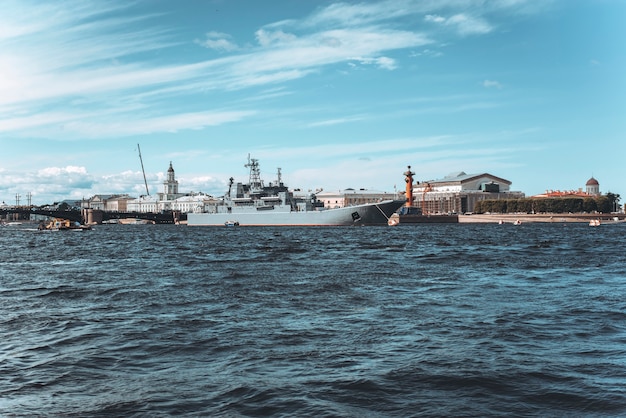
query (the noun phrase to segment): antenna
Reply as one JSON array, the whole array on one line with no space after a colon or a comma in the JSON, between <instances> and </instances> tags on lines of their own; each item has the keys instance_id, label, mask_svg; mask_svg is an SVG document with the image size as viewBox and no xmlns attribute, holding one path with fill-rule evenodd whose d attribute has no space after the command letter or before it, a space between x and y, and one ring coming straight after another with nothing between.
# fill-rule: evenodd
<instances>
[{"instance_id":1,"label":"antenna","mask_svg":"<svg viewBox=\"0 0 626 418\"><path fill-rule=\"evenodd\" d=\"M138 151L141 165L144 181L146 189L146 192L148 196L150 195L149 193L148 186L145 173L144 167L141 154L140 147L138 143L137 145Z\"/></svg>"},{"instance_id":2,"label":"antenna","mask_svg":"<svg viewBox=\"0 0 626 418\"><path fill-rule=\"evenodd\" d=\"M263 184L260 178L260 171L259 166L258 159L250 158L250 153L248 156L248 163L244 166L250 168L250 172L249 183L252 190L259 190L263 188Z\"/></svg>"}]
</instances>

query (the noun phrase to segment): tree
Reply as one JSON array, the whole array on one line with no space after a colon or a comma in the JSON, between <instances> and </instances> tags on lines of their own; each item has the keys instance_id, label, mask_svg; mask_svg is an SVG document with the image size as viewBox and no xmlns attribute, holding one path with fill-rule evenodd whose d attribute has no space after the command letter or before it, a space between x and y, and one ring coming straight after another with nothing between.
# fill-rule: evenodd
<instances>
[{"instance_id":1,"label":"tree","mask_svg":"<svg viewBox=\"0 0 626 418\"><path fill-rule=\"evenodd\" d=\"M609 204L611 208L610 212L618 212L620 208L619 202L621 198L619 194L615 194L607 191L606 195L605 195L609 202Z\"/></svg>"},{"instance_id":2,"label":"tree","mask_svg":"<svg viewBox=\"0 0 626 418\"><path fill-rule=\"evenodd\" d=\"M612 204L607 196L603 195L602 196L598 196L596 199L597 208L598 212L605 213L610 213L612 210Z\"/></svg>"},{"instance_id":3,"label":"tree","mask_svg":"<svg viewBox=\"0 0 626 418\"><path fill-rule=\"evenodd\" d=\"M596 211L597 209L597 204L595 199L590 197L587 197L583 199L583 211L588 213L592 213Z\"/></svg>"}]
</instances>

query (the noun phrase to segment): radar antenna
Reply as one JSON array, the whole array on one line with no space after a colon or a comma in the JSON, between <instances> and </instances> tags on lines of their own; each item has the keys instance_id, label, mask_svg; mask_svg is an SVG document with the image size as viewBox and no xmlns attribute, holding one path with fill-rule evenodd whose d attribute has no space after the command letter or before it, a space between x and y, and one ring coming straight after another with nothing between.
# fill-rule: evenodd
<instances>
[{"instance_id":1,"label":"radar antenna","mask_svg":"<svg viewBox=\"0 0 626 418\"><path fill-rule=\"evenodd\" d=\"M248 163L244 166L250 168L249 183L251 190L262 190L263 186L260 176L260 170L259 166L258 159L250 158L250 154L248 154Z\"/></svg>"}]
</instances>

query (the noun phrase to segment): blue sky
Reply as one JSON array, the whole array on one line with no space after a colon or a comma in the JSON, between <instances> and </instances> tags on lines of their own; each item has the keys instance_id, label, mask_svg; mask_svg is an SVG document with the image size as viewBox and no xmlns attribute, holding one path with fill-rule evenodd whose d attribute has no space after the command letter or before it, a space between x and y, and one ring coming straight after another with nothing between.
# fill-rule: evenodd
<instances>
[{"instance_id":1,"label":"blue sky","mask_svg":"<svg viewBox=\"0 0 626 418\"><path fill-rule=\"evenodd\" d=\"M581 188L592 175L599 180L601 191L626 195L624 186L626 114L626 2L615 0L475 0L298 1L294 0L112 1L68 1L40 2L3 0L0 21L0 201L26 203L28 193L36 204L101 194L126 193L137 196L145 192L136 144L140 145L151 193L159 192L171 160L182 190L223 195L229 177L245 181L247 154L259 159L264 180L273 181L278 166L289 187L332 191L350 187L391 191L404 188L403 172L409 164L420 181L441 178L452 172L489 173L512 181L512 188L532 196L548 189L565 190Z\"/></svg>"}]
</instances>

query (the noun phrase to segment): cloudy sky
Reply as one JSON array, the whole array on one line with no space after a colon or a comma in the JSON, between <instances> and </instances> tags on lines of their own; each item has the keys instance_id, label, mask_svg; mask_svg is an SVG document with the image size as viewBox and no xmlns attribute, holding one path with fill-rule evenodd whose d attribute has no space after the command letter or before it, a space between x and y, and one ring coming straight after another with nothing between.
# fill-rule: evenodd
<instances>
[{"instance_id":1,"label":"cloudy sky","mask_svg":"<svg viewBox=\"0 0 626 418\"><path fill-rule=\"evenodd\" d=\"M410 164L418 180L439 179L452 172L488 173L511 180L513 189L532 195L551 189L578 189L592 176L599 180L601 191L625 195L626 69L626 2L615 0L409 0L353 1L237 0L55 1L3 0L0 16L0 201L26 203L28 195L37 204L101 194L126 193L136 196L145 193L138 150L139 143L151 193L159 192L171 160L182 190L223 195L229 177L246 181L248 154L260 161L263 179L273 181L280 166L285 183L293 188L335 190L351 187L391 191L405 187L402 173Z\"/></svg>"}]
</instances>

